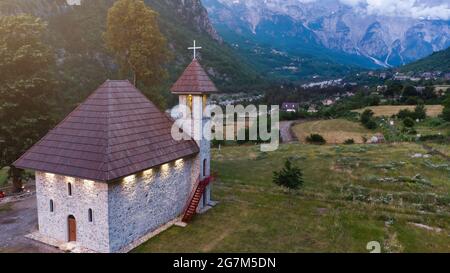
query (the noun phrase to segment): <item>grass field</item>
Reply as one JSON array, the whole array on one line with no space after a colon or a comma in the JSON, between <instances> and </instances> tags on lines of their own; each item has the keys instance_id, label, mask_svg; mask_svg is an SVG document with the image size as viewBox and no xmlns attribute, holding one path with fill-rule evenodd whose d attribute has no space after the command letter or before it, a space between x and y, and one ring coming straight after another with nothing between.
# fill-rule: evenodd
<instances>
[{"instance_id":1,"label":"grass field","mask_svg":"<svg viewBox=\"0 0 450 273\"><path fill-rule=\"evenodd\" d=\"M312 121L299 124L293 127L293 131L299 141L304 143L306 141L306 137L314 133L317 133L321 135L326 139L327 143L335 144L339 144L344 143L345 140L349 139L353 139L357 143L363 143L363 137L369 138L377 132L368 130L361 125L361 124L343 119L334 119L332 120L326 120Z\"/></svg>"},{"instance_id":2,"label":"grass field","mask_svg":"<svg viewBox=\"0 0 450 273\"><path fill-rule=\"evenodd\" d=\"M213 170L219 172L220 178L214 185L213 198L220 202L215 208L202 215L197 215L186 228L173 227L137 248L134 252L367 252L366 246L369 241L381 242L383 252L450 252L450 164L438 155L430 158L411 158L414 153L426 153L420 145L412 144L382 145L321 146L289 144L272 153L261 153L256 146L225 147L221 151L213 150ZM281 168L284 161L289 158L304 170L305 186L296 193L290 193L272 183L272 172Z\"/></svg>"},{"instance_id":3,"label":"grass field","mask_svg":"<svg viewBox=\"0 0 450 273\"><path fill-rule=\"evenodd\" d=\"M382 106L376 106L368 107L355 111L356 112L361 113L365 110L367 109L371 109L374 113L375 116L379 117L383 116L390 117L390 116L398 114L399 111L404 109L408 109L412 111L414 110L416 106L410 105L384 105ZM428 105L426 106L427 114L430 117L436 117L442 114L443 109L443 105Z\"/></svg>"}]
</instances>

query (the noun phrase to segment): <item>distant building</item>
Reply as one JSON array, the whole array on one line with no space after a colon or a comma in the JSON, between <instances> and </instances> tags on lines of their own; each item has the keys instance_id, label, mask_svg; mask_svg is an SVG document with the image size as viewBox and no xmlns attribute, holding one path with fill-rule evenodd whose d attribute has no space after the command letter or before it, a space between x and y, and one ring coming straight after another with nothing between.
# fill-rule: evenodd
<instances>
[{"instance_id":1,"label":"distant building","mask_svg":"<svg viewBox=\"0 0 450 273\"><path fill-rule=\"evenodd\" d=\"M326 106L330 106L334 104L334 101L330 99L326 99L322 101L322 104Z\"/></svg>"},{"instance_id":2,"label":"distant building","mask_svg":"<svg viewBox=\"0 0 450 273\"><path fill-rule=\"evenodd\" d=\"M81 5L81 0L66 0L67 4L70 5Z\"/></svg>"},{"instance_id":3,"label":"distant building","mask_svg":"<svg viewBox=\"0 0 450 273\"><path fill-rule=\"evenodd\" d=\"M433 77L433 73L431 72L424 72L423 74L422 72L422 77L426 79L427 80L431 79Z\"/></svg>"},{"instance_id":4,"label":"distant building","mask_svg":"<svg viewBox=\"0 0 450 273\"><path fill-rule=\"evenodd\" d=\"M397 80L402 81L410 79L410 77L402 73L396 73L395 77L394 75L394 80Z\"/></svg>"},{"instance_id":5,"label":"distant building","mask_svg":"<svg viewBox=\"0 0 450 273\"><path fill-rule=\"evenodd\" d=\"M309 113L317 113L318 111L315 105L310 105L307 111Z\"/></svg>"},{"instance_id":6,"label":"distant building","mask_svg":"<svg viewBox=\"0 0 450 273\"><path fill-rule=\"evenodd\" d=\"M419 86L415 87L416 91L421 93L421 92L425 91L426 87L422 86Z\"/></svg>"},{"instance_id":7,"label":"distant building","mask_svg":"<svg viewBox=\"0 0 450 273\"><path fill-rule=\"evenodd\" d=\"M387 89L387 85L380 85L378 86L377 87L377 92L382 93L384 93Z\"/></svg>"},{"instance_id":8,"label":"distant building","mask_svg":"<svg viewBox=\"0 0 450 273\"><path fill-rule=\"evenodd\" d=\"M299 109L299 103L285 102L282 104L281 110L284 112L294 112L294 113L298 111Z\"/></svg>"},{"instance_id":9,"label":"distant building","mask_svg":"<svg viewBox=\"0 0 450 273\"><path fill-rule=\"evenodd\" d=\"M385 142L385 138L383 134L379 133L376 134L368 140L368 143L372 144L376 144L383 143Z\"/></svg>"},{"instance_id":10,"label":"distant building","mask_svg":"<svg viewBox=\"0 0 450 273\"><path fill-rule=\"evenodd\" d=\"M450 89L450 85L435 85L434 87L435 93L436 95L441 96L445 95L446 91Z\"/></svg>"}]
</instances>

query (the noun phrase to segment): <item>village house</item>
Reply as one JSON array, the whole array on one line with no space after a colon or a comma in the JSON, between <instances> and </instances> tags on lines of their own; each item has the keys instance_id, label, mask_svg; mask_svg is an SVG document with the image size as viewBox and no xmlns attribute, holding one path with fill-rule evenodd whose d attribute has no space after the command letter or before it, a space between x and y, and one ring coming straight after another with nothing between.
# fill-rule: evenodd
<instances>
[{"instance_id":1,"label":"village house","mask_svg":"<svg viewBox=\"0 0 450 273\"><path fill-rule=\"evenodd\" d=\"M326 100L322 100L322 104L325 106L330 106L334 104L335 102L331 99L324 99Z\"/></svg>"},{"instance_id":2,"label":"village house","mask_svg":"<svg viewBox=\"0 0 450 273\"><path fill-rule=\"evenodd\" d=\"M160 231L176 223L188 222L196 212L203 212L215 203L211 201L210 152L210 142L204 138L194 140L188 136L186 140L175 140L171 133L174 121L159 109L128 81L108 81L104 83L58 125L14 163L15 167L35 170L38 217L38 231L28 237L60 247L72 246L87 252L127 252ZM172 93L178 96L180 104L188 106L192 112L191 119L200 123L203 128L208 120L204 113L208 97L218 91L195 58L171 89ZM193 134L188 128L184 133Z\"/></svg>"},{"instance_id":3,"label":"village house","mask_svg":"<svg viewBox=\"0 0 450 273\"><path fill-rule=\"evenodd\" d=\"M450 81L450 73L445 73L444 78L446 80Z\"/></svg>"},{"instance_id":4,"label":"village house","mask_svg":"<svg viewBox=\"0 0 450 273\"><path fill-rule=\"evenodd\" d=\"M282 104L281 110L284 112L291 112L296 113L299 109L299 103L285 102Z\"/></svg>"},{"instance_id":5,"label":"village house","mask_svg":"<svg viewBox=\"0 0 450 273\"><path fill-rule=\"evenodd\" d=\"M318 111L316 107L317 106L313 104L311 105L310 105L307 111L309 113L317 113Z\"/></svg>"},{"instance_id":6,"label":"village house","mask_svg":"<svg viewBox=\"0 0 450 273\"><path fill-rule=\"evenodd\" d=\"M434 88L435 94L438 96L444 96L448 91L449 89L450 91L450 85L435 85Z\"/></svg>"}]
</instances>

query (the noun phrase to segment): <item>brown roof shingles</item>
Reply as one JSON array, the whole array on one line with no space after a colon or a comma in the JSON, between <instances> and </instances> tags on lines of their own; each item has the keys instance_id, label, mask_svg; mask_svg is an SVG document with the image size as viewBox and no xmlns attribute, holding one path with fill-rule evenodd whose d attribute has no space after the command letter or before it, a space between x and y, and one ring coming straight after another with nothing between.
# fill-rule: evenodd
<instances>
[{"instance_id":1,"label":"brown roof shingles","mask_svg":"<svg viewBox=\"0 0 450 273\"><path fill-rule=\"evenodd\" d=\"M195 58L191 63L185 70L177 82L173 85L171 89L172 93L177 94L204 94L217 92L218 90L214 84L210 79L204 70Z\"/></svg>"},{"instance_id":2,"label":"brown roof shingles","mask_svg":"<svg viewBox=\"0 0 450 273\"><path fill-rule=\"evenodd\" d=\"M120 178L169 162L198 153L199 149L196 143L192 140L182 141L175 141L171 135L172 120L163 113L128 81L107 81L94 92L89 98L70 114L58 125L14 163L15 167L31 169L64 175L99 181L110 181Z\"/></svg>"}]
</instances>

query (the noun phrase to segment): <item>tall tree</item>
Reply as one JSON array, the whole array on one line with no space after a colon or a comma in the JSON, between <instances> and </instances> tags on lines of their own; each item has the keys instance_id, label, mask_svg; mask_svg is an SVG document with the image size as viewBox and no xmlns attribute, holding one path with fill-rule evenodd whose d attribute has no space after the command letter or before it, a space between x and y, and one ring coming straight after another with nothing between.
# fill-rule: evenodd
<instances>
[{"instance_id":1,"label":"tall tree","mask_svg":"<svg viewBox=\"0 0 450 273\"><path fill-rule=\"evenodd\" d=\"M143 0L118 0L108 12L107 23L107 29L105 35L106 43L108 47L115 55L120 66L120 78L126 78L132 75L135 86L143 85L147 88L151 88L160 84L167 75L166 69L164 67L170 56L165 37L160 33L158 22L158 14L146 5ZM162 98L155 87L150 95L153 102L162 106Z\"/></svg>"},{"instance_id":2,"label":"tall tree","mask_svg":"<svg viewBox=\"0 0 450 273\"><path fill-rule=\"evenodd\" d=\"M53 61L51 50L43 41L43 37L47 29L47 25L40 19L27 15L9 16L0 18L0 156L0 168L10 166L9 174L13 179L14 192L21 191L23 170L18 169L10 165L47 132L52 123L49 114L50 102L52 97L54 82L49 71Z\"/></svg>"}]
</instances>

